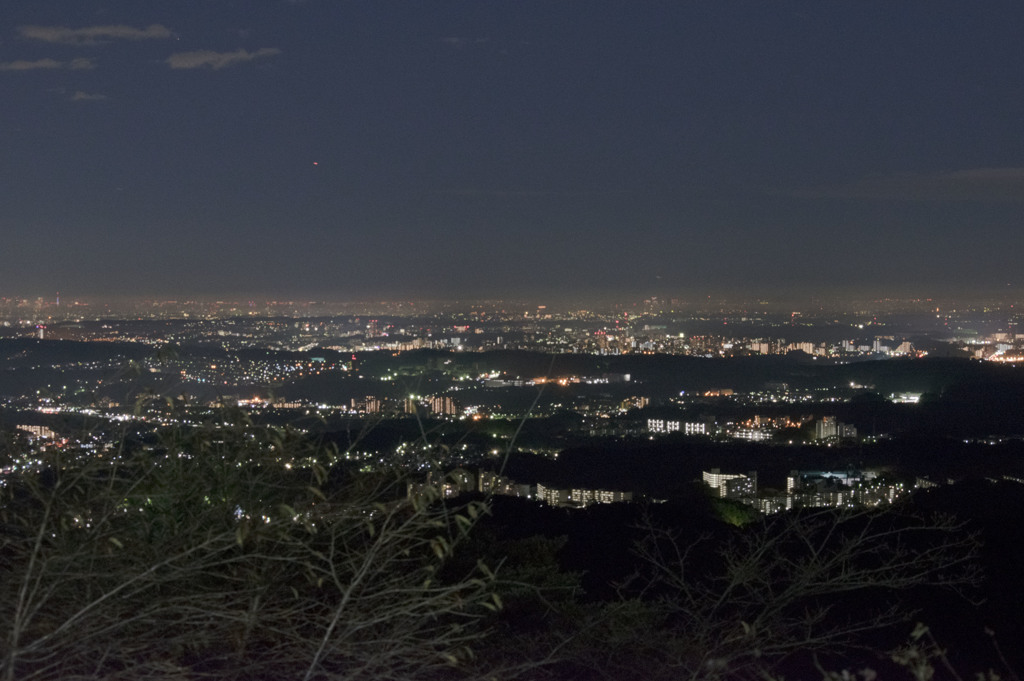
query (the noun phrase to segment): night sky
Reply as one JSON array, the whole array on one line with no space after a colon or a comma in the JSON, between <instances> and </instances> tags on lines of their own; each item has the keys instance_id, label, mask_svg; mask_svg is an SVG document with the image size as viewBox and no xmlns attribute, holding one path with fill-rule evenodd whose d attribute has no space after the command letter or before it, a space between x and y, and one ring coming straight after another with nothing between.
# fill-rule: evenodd
<instances>
[{"instance_id":1,"label":"night sky","mask_svg":"<svg viewBox=\"0 0 1024 681\"><path fill-rule=\"evenodd\" d=\"M898 295L1005 292L1024 285L1024 2L1013 1L787 2L674 1L668 2L229 0L2 0L0 15L0 296L308 296L317 298L695 296L715 291L761 295L872 291Z\"/></svg>"}]
</instances>

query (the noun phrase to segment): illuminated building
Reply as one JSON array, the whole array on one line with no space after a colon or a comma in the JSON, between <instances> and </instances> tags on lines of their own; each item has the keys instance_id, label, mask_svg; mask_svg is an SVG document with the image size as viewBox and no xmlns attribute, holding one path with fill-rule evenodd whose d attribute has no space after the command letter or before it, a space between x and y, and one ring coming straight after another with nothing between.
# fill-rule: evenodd
<instances>
[{"instance_id":1,"label":"illuminated building","mask_svg":"<svg viewBox=\"0 0 1024 681\"><path fill-rule=\"evenodd\" d=\"M647 419L647 428L649 433L656 434L665 434L681 431L681 422L676 420L654 419Z\"/></svg>"},{"instance_id":2,"label":"illuminated building","mask_svg":"<svg viewBox=\"0 0 1024 681\"><path fill-rule=\"evenodd\" d=\"M554 489L537 484L537 499L552 506L563 507L583 508L593 504L599 504L625 502L631 502L633 497L632 492L596 489Z\"/></svg>"},{"instance_id":3,"label":"illuminated building","mask_svg":"<svg viewBox=\"0 0 1024 681\"><path fill-rule=\"evenodd\" d=\"M757 487L757 474L754 470L747 475L741 474L722 474L718 468L714 468L710 471L704 471L702 475L703 482L709 486L719 498L737 499L756 495Z\"/></svg>"},{"instance_id":4,"label":"illuminated building","mask_svg":"<svg viewBox=\"0 0 1024 681\"><path fill-rule=\"evenodd\" d=\"M855 426L840 422L833 416L826 416L815 423L815 438L819 440L850 439L855 439L857 436L857 430Z\"/></svg>"},{"instance_id":5,"label":"illuminated building","mask_svg":"<svg viewBox=\"0 0 1024 681\"><path fill-rule=\"evenodd\" d=\"M704 422L686 422L684 425L684 433L687 435L709 435L708 423Z\"/></svg>"},{"instance_id":6,"label":"illuminated building","mask_svg":"<svg viewBox=\"0 0 1024 681\"><path fill-rule=\"evenodd\" d=\"M750 441L766 441L770 439L772 435L772 431L766 428L738 428L733 434L734 438Z\"/></svg>"},{"instance_id":7,"label":"illuminated building","mask_svg":"<svg viewBox=\"0 0 1024 681\"><path fill-rule=\"evenodd\" d=\"M436 414L449 415L455 415L459 413L457 404L453 398L446 396L433 396L428 399L427 403L431 412Z\"/></svg>"}]
</instances>

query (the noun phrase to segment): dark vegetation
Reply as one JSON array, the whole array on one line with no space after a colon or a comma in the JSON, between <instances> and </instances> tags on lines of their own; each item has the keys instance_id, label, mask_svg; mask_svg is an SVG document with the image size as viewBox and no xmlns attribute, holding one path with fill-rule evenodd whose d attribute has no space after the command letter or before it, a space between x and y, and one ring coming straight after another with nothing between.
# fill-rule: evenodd
<instances>
[{"instance_id":1,"label":"dark vegetation","mask_svg":"<svg viewBox=\"0 0 1024 681\"><path fill-rule=\"evenodd\" d=\"M560 374L631 371L646 391L678 392L680 386L758 386L766 379L829 385L852 381L874 386L845 403L807 405L871 432L894 433L880 442L831 447L737 444L670 436L653 441L636 430L649 414L741 414L746 407L727 400L630 412L618 433L588 433L586 418L567 409L519 422L450 423L413 418L377 421L310 415L305 436L287 426L294 413L208 412L200 428L121 431L72 414L45 415L11 409L0 412L4 425L41 422L65 433L101 427L115 451L49 450L43 468L6 474L0 487L0 680L41 679L723 679L816 678L825 670L865 669L927 681L933 668L1007 678L1024 666L1023 640L1024 486L994 473L1024 478L1024 445L1019 438L987 436L1024 434L1024 382L1014 369L955 359L828 366L794 358L727 363L689 358L558 357ZM883 465L900 472L966 480L926 491L893 508L873 512L803 511L759 519L742 506L711 498L693 481L705 469L758 470L763 484L780 486L790 469L840 469ZM515 498L408 496L402 465L367 473L337 454L349 449L387 450L419 439L424 458L465 445L502 454L475 462L523 482L634 490L639 501L570 511ZM362 361L361 372L402 372L398 393L419 381L448 386L447 372L502 367L512 375L546 375L551 356L520 352L493 356L375 353ZM24 356L0 375L0 393L21 390L41 358ZM476 390L496 404L529 406L536 389ZM317 383L328 394L364 396L367 378ZM0 443L0 469L19 462L26 442L13 436ZM889 389L926 392L920 405L896 405L880 397ZM25 351L62 354L68 347L19 340ZM619 397L637 392L634 384L585 387ZM571 399L574 389L544 394L549 403ZM181 386L155 373L156 388ZM558 449L557 462L529 450ZM126 377L119 399L135 396ZM443 365L451 357L467 366Z\"/></svg>"},{"instance_id":2,"label":"dark vegetation","mask_svg":"<svg viewBox=\"0 0 1024 681\"><path fill-rule=\"evenodd\" d=\"M985 628L1003 641L1019 640L1021 621L1012 604L1024 597L1017 573L1024 538L1020 525L1024 485L978 482L935 490L885 512L804 511L736 525L720 521L723 509L695 487L681 488L668 503L596 506L576 512L509 498L443 500L429 494L407 497L403 477L383 471L361 474L343 465L329 466L331 446L281 429L258 427L239 414L222 414L199 430L164 432L155 450L121 451L117 462L55 454L44 471L7 476L0 491L0 622L4 622L0 666L3 679L289 679L551 679L808 678L816 663L835 669L854 664L888 670L888 651L899 645L919 620L927 621L957 667L967 672L1021 663L1013 646L1001 660ZM3 454L13 459L15 442Z\"/></svg>"},{"instance_id":3,"label":"dark vegetation","mask_svg":"<svg viewBox=\"0 0 1024 681\"><path fill-rule=\"evenodd\" d=\"M325 451L284 431L266 431L240 419L218 422L188 434L167 433L156 452L116 452L116 461L52 456L45 470L7 476L0 491L0 620L3 624L0 677L4 679L231 679L428 678L447 675L465 659L487 630L479 626L489 608L497 608L486 569L475 565L445 581L437 575L484 506L473 502L452 509L425 495L407 499L402 481L386 474L360 476L341 469L327 470L316 461ZM282 464L295 458L308 462L301 471Z\"/></svg>"}]
</instances>

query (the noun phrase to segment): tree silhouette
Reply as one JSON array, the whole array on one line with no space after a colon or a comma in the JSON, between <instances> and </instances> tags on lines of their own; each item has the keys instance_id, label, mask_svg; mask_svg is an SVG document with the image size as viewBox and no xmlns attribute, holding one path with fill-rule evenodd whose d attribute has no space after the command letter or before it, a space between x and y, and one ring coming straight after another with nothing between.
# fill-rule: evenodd
<instances>
[{"instance_id":1,"label":"tree silhouette","mask_svg":"<svg viewBox=\"0 0 1024 681\"><path fill-rule=\"evenodd\" d=\"M485 506L480 501L450 509L427 491L409 498L402 478L384 473L326 475L329 452L288 431L256 428L243 419L226 422L220 419L190 433L170 433L155 451L124 452L103 458L64 452L48 457L44 472L27 471L7 478L0 490L0 620L3 624L0 676L4 680L98 678L118 679L285 678L318 679L416 679L448 676L469 658L472 644L485 634L476 622L496 606L488 571L475 568L442 581L437 574Z\"/></svg>"}]
</instances>

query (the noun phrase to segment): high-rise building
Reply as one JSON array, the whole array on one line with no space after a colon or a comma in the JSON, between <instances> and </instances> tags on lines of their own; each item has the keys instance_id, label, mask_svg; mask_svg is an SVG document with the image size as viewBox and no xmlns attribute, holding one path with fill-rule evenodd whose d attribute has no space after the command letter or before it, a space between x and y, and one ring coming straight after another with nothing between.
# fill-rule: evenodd
<instances>
[{"instance_id":1,"label":"high-rise building","mask_svg":"<svg viewBox=\"0 0 1024 681\"><path fill-rule=\"evenodd\" d=\"M428 399L427 403L431 412L435 414L448 415L455 415L459 413L458 405L452 397L446 396L433 396Z\"/></svg>"},{"instance_id":2,"label":"high-rise building","mask_svg":"<svg viewBox=\"0 0 1024 681\"><path fill-rule=\"evenodd\" d=\"M838 437L838 422L834 416L825 416L815 423L815 437L819 440L825 440Z\"/></svg>"},{"instance_id":3,"label":"high-rise building","mask_svg":"<svg viewBox=\"0 0 1024 681\"><path fill-rule=\"evenodd\" d=\"M815 438L819 440L854 439L857 437L857 430L855 426L840 422L833 416L825 416L815 423Z\"/></svg>"},{"instance_id":4,"label":"high-rise building","mask_svg":"<svg viewBox=\"0 0 1024 681\"><path fill-rule=\"evenodd\" d=\"M714 468L709 471L703 471L703 482L709 486L718 497L734 499L756 495L757 487L757 474L755 470L746 475L742 474L722 474L719 468Z\"/></svg>"}]
</instances>

